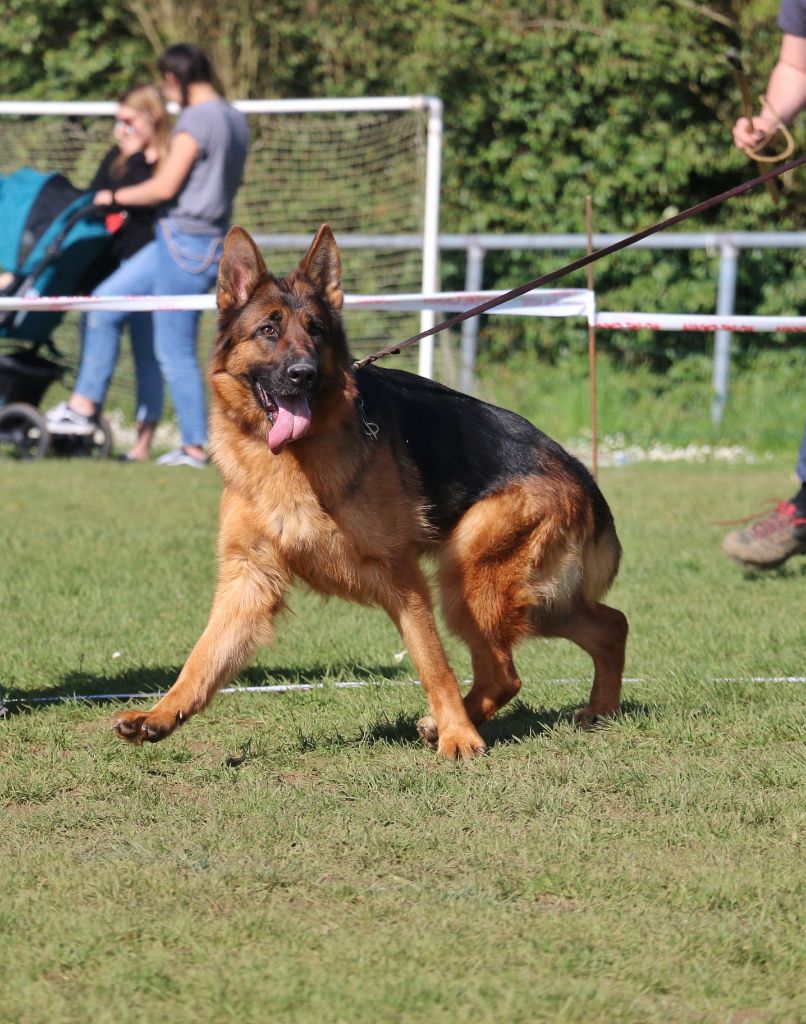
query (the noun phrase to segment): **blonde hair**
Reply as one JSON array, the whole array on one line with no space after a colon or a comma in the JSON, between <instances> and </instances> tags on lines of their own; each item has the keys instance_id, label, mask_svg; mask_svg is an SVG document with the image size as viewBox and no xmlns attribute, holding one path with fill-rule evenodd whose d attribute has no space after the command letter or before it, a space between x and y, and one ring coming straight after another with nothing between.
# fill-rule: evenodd
<instances>
[{"instance_id":1,"label":"blonde hair","mask_svg":"<svg viewBox=\"0 0 806 1024\"><path fill-rule=\"evenodd\" d=\"M158 89L151 84L132 87L119 99L119 104L130 107L146 118L153 128L153 145L157 152L157 159L154 167L155 173L167 156L171 132L171 126L167 110ZM113 162L110 169L113 176L118 176L123 172L128 158L121 151Z\"/></svg>"}]
</instances>

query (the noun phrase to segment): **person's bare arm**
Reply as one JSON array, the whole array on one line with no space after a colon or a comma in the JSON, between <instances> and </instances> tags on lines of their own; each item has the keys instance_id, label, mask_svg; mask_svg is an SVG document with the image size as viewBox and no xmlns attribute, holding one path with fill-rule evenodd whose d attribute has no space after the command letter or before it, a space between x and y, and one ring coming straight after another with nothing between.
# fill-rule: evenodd
<instances>
[{"instance_id":1,"label":"person's bare arm","mask_svg":"<svg viewBox=\"0 0 806 1024\"><path fill-rule=\"evenodd\" d=\"M743 149L751 149L757 146L768 133L774 131L779 120L788 125L806 105L806 37L784 34L778 62L772 72L766 90L767 102L760 113L752 118L752 125L746 117L739 118L733 128L733 136L736 146Z\"/></svg>"},{"instance_id":2,"label":"person's bare arm","mask_svg":"<svg viewBox=\"0 0 806 1024\"><path fill-rule=\"evenodd\" d=\"M163 165L151 179L136 185L122 187L114 191L114 201L121 206L154 206L174 198L181 190L199 153L199 144L189 133L183 131L173 136L169 152ZM101 190L94 196L94 204L99 205L109 205L113 202L111 190Z\"/></svg>"}]
</instances>

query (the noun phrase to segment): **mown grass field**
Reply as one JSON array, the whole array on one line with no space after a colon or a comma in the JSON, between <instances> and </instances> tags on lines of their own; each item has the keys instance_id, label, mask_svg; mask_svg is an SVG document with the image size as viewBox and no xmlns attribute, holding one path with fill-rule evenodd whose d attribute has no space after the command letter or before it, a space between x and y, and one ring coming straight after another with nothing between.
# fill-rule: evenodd
<instances>
[{"instance_id":1,"label":"mown grass field","mask_svg":"<svg viewBox=\"0 0 806 1024\"><path fill-rule=\"evenodd\" d=\"M225 696L164 744L138 749L122 745L106 727L114 706L32 704L0 722L0 921L5 958L0 1020L12 1022L398 1022L793 1022L805 1020L804 719L806 684L751 680L804 675L806 558L766 576L747 575L723 557L714 520L744 513L794 489L787 459L752 467L638 465L604 471L602 482L618 522L626 557L611 599L632 621L623 715L594 733L576 733L570 715L587 694L589 666L584 656L563 642L527 644L517 660L526 684L518 703L487 729L491 755L468 764L445 764L415 742L414 724L425 706L396 631L381 614L296 593L276 641L241 677L242 684L325 683L313 692ZM0 691L9 698L152 690L168 686L204 625L212 593L218 481L215 473L49 460L42 464L0 464ZM447 641L460 678L469 675L465 652ZM339 680L364 680L363 689L337 689Z\"/></svg>"}]
</instances>

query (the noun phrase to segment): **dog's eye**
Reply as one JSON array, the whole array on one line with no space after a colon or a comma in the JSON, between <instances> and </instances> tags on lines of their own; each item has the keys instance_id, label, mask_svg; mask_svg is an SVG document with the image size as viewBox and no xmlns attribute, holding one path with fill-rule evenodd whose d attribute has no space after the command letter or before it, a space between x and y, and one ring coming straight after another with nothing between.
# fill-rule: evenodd
<instances>
[{"instance_id":1,"label":"dog's eye","mask_svg":"<svg viewBox=\"0 0 806 1024\"><path fill-rule=\"evenodd\" d=\"M280 332L277 324L273 322L267 322L258 327L256 332L260 337L267 338L276 338Z\"/></svg>"},{"instance_id":2,"label":"dog's eye","mask_svg":"<svg viewBox=\"0 0 806 1024\"><path fill-rule=\"evenodd\" d=\"M308 332L311 337L321 337L324 333L324 327L322 323L316 320L311 320L308 325Z\"/></svg>"}]
</instances>

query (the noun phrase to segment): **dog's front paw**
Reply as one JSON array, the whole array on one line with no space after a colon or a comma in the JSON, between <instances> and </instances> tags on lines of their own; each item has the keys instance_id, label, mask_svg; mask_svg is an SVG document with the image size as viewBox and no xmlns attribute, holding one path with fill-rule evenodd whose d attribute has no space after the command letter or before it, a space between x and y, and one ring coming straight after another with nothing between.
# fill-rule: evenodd
<instances>
[{"instance_id":1,"label":"dog's front paw","mask_svg":"<svg viewBox=\"0 0 806 1024\"><path fill-rule=\"evenodd\" d=\"M474 757L487 753L488 748L474 728L455 729L447 731L444 737L440 735L434 717L429 715L422 718L417 722L417 728L420 738L425 745L438 751L441 756L451 760L462 759Z\"/></svg>"},{"instance_id":2,"label":"dog's front paw","mask_svg":"<svg viewBox=\"0 0 806 1024\"><path fill-rule=\"evenodd\" d=\"M149 712L140 712L134 711L122 712L113 719L111 725L112 729L120 738L140 746L144 742L157 742L165 738L183 722L186 716L181 712L168 712L155 709Z\"/></svg>"},{"instance_id":3,"label":"dog's front paw","mask_svg":"<svg viewBox=\"0 0 806 1024\"><path fill-rule=\"evenodd\" d=\"M468 728L449 730L444 735L440 735L437 746L438 753L443 757L450 760L467 759L479 756L487 753L488 749L478 732L472 727Z\"/></svg>"}]
</instances>

